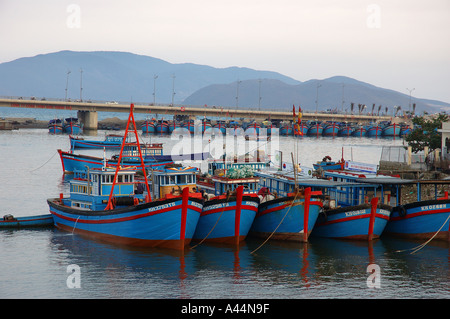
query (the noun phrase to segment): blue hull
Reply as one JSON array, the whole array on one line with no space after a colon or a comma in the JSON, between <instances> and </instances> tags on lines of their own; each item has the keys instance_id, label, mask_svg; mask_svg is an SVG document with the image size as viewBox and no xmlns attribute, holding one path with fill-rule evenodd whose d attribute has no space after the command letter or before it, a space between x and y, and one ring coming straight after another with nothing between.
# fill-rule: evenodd
<instances>
[{"instance_id":1,"label":"blue hull","mask_svg":"<svg viewBox=\"0 0 450 319\"><path fill-rule=\"evenodd\" d=\"M47 214L45 215L41 215L22 217L18 217L9 219L3 218L5 219L0 220L0 228L25 228L42 227L46 227L53 226L54 221L52 214Z\"/></svg>"},{"instance_id":2,"label":"blue hull","mask_svg":"<svg viewBox=\"0 0 450 319\"><path fill-rule=\"evenodd\" d=\"M142 133L147 134L151 134L155 133L155 126L151 123L143 123L141 127L142 131Z\"/></svg>"},{"instance_id":3,"label":"blue hull","mask_svg":"<svg viewBox=\"0 0 450 319\"><path fill-rule=\"evenodd\" d=\"M158 124L156 127L156 133L159 134L165 134L169 133L169 129L168 125L162 124Z\"/></svg>"},{"instance_id":4,"label":"blue hull","mask_svg":"<svg viewBox=\"0 0 450 319\"><path fill-rule=\"evenodd\" d=\"M313 168L316 170L320 169L325 170L343 170L344 168L344 162L337 162L339 163L333 162L322 162L319 164L313 164Z\"/></svg>"},{"instance_id":5,"label":"blue hull","mask_svg":"<svg viewBox=\"0 0 450 319\"><path fill-rule=\"evenodd\" d=\"M116 149L121 147L122 142L120 141L104 141L86 140L74 138L71 135L70 138L71 149L81 148L96 149Z\"/></svg>"},{"instance_id":6,"label":"blue hull","mask_svg":"<svg viewBox=\"0 0 450 319\"><path fill-rule=\"evenodd\" d=\"M351 136L358 137L362 137L366 136L366 129L364 127L361 127L353 129L352 134L351 132Z\"/></svg>"},{"instance_id":7,"label":"blue hull","mask_svg":"<svg viewBox=\"0 0 450 319\"><path fill-rule=\"evenodd\" d=\"M104 241L117 244L142 247L156 247L176 249L182 250L191 241L202 209L201 200L190 198L187 202L185 213L183 213L183 201L180 197L131 206L119 207L113 210L95 211L85 211L68 207L59 204L59 199L48 199L50 212L53 216L55 226L61 229Z\"/></svg>"},{"instance_id":8,"label":"blue hull","mask_svg":"<svg viewBox=\"0 0 450 319\"><path fill-rule=\"evenodd\" d=\"M371 208L369 204L335 209L320 215L312 232L311 236L331 238L363 240L370 240L378 238L383 232L388 222L391 213L390 210L383 208L377 208L375 216L373 220L372 231L370 223L371 219Z\"/></svg>"},{"instance_id":9,"label":"blue hull","mask_svg":"<svg viewBox=\"0 0 450 319\"><path fill-rule=\"evenodd\" d=\"M304 199L296 199L293 205L294 196L290 196L273 200L260 204L257 215L250 231L251 235L265 238L269 237L276 240L306 241L314 226L318 217L321 206L321 202L311 201L307 218L307 233L305 238L305 218Z\"/></svg>"},{"instance_id":10,"label":"blue hull","mask_svg":"<svg viewBox=\"0 0 450 319\"><path fill-rule=\"evenodd\" d=\"M338 132L338 136L345 137L347 137L352 136L353 130L354 129L350 127L346 127L344 128L340 128Z\"/></svg>"},{"instance_id":11,"label":"blue hull","mask_svg":"<svg viewBox=\"0 0 450 319\"><path fill-rule=\"evenodd\" d=\"M77 135L82 133L82 129L80 125L78 124L72 124L74 123L70 124L64 125L64 132L68 134Z\"/></svg>"},{"instance_id":12,"label":"blue hull","mask_svg":"<svg viewBox=\"0 0 450 319\"><path fill-rule=\"evenodd\" d=\"M322 136L323 131L323 127L321 126L317 126L315 125L308 128L307 136Z\"/></svg>"},{"instance_id":13,"label":"blue hull","mask_svg":"<svg viewBox=\"0 0 450 319\"><path fill-rule=\"evenodd\" d=\"M322 135L325 136L337 136L337 135L339 131L338 125L337 125L331 124L333 125L328 125L323 128Z\"/></svg>"},{"instance_id":14,"label":"blue hull","mask_svg":"<svg viewBox=\"0 0 450 319\"><path fill-rule=\"evenodd\" d=\"M280 128L279 134L285 136L292 135L293 133L293 131L291 127L289 126L284 126Z\"/></svg>"},{"instance_id":15,"label":"blue hull","mask_svg":"<svg viewBox=\"0 0 450 319\"><path fill-rule=\"evenodd\" d=\"M383 131L381 127L376 126L374 127L369 127L366 131L366 136L369 137L381 137L382 135L382 131Z\"/></svg>"},{"instance_id":16,"label":"blue hull","mask_svg":"<svg viewBox=\"0 0 450 319\"><path fill-rule=\"evenodd\" d=\"M60 150L58 150L61 160L63 171L65 173L69 173L73 172L77 170L82 171L86 170L87 165L90 169L95 168L100 168L100 169L104 166L104 162L102 158L84 155L76 154L72 154L68 152L64 152ZM148 160L144 160L145 166L147 168L155 168L159 166L163 166L168 164L172 164L174 162L172 160L168 160L156 161L153 158ZM140 160L138 161L122 161L126 166L134 169L141 166ZM113 167L117 166L117 162L107 160L107 165Z\"/></svg>"},{"instance_id":17,"label":"blue hull","mask_svg":"<svg viewBox=\"0 0 450 319\"><path fill-rule=\"evenodd\" d=\"M244 134L248 136L258 136L259 134L259 127L255 127L251 126L252 127L248 127L245 131Z\"/></svg>"},{"instance_id":18,"label":"blue hull","mask_svg":"<svg viewBox=\"0 0 450 319\"><path fill-rule=\"evenodd\" d=\"M205 203L193 238L193 240L217 243L237 244L245 239L253 222L258 209L259 198L255 197L244 196L242 200L241 213L237 215L237 204L236 200L227 201L226 198L222 199L214 200Z\"/></svg>"},{"instance_id":19,"label":"blue hull","mask_svg":"<svg viewBox=\"0 0 450 319\"><path fill-rule=\"evenodd\" d=\"M64 131L64 127L63 129L62 125L50 125L48 126L49 132L49 133L54 134L62 134Z\"/></svg>"},{"instance_id":20,"label":"blue hull","mask_svg":"<svg viewBox=\"0 0 450 319\"><path fill-rule=\"evenodd\" d=\"M400 132L401 128L400 125L394 124L392 125L388 125L388 126L383 128L382 132L382 136L391 137L396 136L400 136Z\"/></svg>"},{"instance_id":21,"label":"blue hull","mask_svg":"<svg viewBox=\"0 0 450 319\"><path fill-rule=\"evenodd\" d=\"M429 200L427 201L417 202L403 205L395 208L386 227L385 232L389 234L407 238L422 239L428 239L435 235L437 239L450 240L449 233L450 200Z\"/></svg>"}]
</instances>

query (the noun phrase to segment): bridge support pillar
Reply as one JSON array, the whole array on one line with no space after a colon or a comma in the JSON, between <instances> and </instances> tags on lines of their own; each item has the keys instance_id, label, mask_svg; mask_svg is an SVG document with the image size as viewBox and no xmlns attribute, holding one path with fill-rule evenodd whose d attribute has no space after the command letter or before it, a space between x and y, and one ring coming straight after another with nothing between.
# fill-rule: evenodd
<instances>
[{"instance_id":1,"label":"bridge support pillar","mask_svg":"<svg viewBox=\"0 0 450 319\"><path fill-rule=\"evenodd\" d=\"M98 127L98 115L97 111L77 111L77 116L80 121L83 125L83 130L94 130L96 131Z\"/></svg>"}]
</instances>

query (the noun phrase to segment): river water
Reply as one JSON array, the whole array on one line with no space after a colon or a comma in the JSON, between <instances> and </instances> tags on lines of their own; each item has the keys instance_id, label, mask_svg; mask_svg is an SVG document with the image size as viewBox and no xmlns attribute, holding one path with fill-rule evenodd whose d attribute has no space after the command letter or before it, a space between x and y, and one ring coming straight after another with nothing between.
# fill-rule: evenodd
<instances>
[{"instance_id":1,"label":"river water","mask_svg":"<svg viewBox=\"0 0 450 319\"><path fill-rule=\"evenodd\" d=\"M202 244L182 254L165 250L124 248L98 242L52 228L35 230L0 230L0 298L65 298L139 298L162 299L327 299L406 298L445 299L450 297L450 251L448 242L433 241L412 255L410 250L422 243L385 237L370 243L311 238L307 244L270 241L261 246L262 240L249 238L240 248ZM46 199L67 192L67 177L63 176L57 149L69 150L68 135L50 135L45 129L21 129L12 131L0 131L0 215L28 216L49 213ZM403 145L401 140L357 138L306 138L279 137L279 147L283 154L294 153L302 164L307 166L327 155L339 160L344 149L344 158L367 163L378 164L383 145ZM178 142L169 137L153 136L151 142L162 142L166 153ZM99 131L96 138L100 139L108 132Z\"/></svg>"}]
</instances>

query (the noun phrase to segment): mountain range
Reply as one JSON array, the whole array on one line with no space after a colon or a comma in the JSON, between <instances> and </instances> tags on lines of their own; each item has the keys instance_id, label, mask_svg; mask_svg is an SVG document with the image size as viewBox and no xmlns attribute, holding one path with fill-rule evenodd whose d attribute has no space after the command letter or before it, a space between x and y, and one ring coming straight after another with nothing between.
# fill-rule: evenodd
<instances>
[{"instance_id":1,"label":"mountain range","mask_svg":"<svg viewBox=\"0 0 450 319\"><path fill-rule=\"evenodd\" d=\"M409 110L410 95L379 87L344 76L338 76L319 80L315 79L302 82L276 72L239 67L217 68L209 66L190 63L171 63L157 58L125 52L107 51L80 52L76 51L62 51L21 58L0 64L0 95L44 98L95 100L143 103L170 103L192 105L211 105L227 107L256 108L279 110L290 110L293 104L302 106L303 110L320 111L331 109L349 111L352 102L357 113L359 104L367 105L366 112L371 111L373 104L384 112L388 109L388 113L393 112L395 106L400 106L403 111ZM413 98L411 102L416 104L416 113L426 111L430 113L437 112L450 107L449 103L431 100Z\"/></svg>"}]
</instances>

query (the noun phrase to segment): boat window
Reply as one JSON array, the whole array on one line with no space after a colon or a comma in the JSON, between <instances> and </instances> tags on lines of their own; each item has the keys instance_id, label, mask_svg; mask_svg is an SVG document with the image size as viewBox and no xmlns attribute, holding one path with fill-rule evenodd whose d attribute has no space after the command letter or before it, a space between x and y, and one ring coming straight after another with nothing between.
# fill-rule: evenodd
<instances>
[{"instance_id":1,"label":"boat window","mask_svg":"<svg viewBox=\"0 0 450 319\"><path fill-rule=\"evenodd\" d=\"M186 184L186 175L178 175L177 184Z\"/></svg>"}]
</instances>

